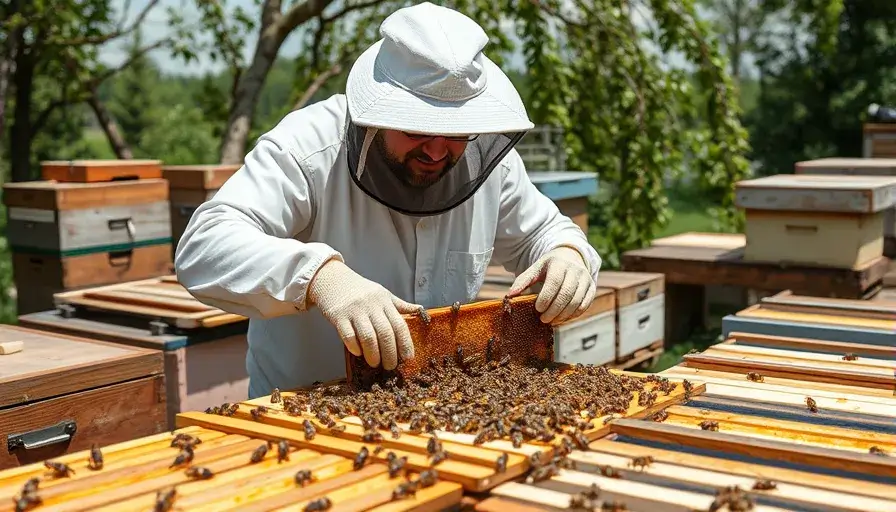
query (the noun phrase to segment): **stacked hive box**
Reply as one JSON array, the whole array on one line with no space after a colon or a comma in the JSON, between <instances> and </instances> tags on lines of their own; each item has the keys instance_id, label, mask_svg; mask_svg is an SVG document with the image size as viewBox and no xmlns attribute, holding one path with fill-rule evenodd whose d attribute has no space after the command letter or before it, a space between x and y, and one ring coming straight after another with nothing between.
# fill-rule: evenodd
<instances>
[{"instance_id":1,"label":"stacked hive box","mask_svg":"<svg viewBox=\"0 0 896 512\"><path fill-rule=\"evenodd\" d=\"M128 161L43 162L43 181L4 184L4 202L7 208L7 238L13 254L14 276L19 314L54 308L52 294L67 290L159 276L171 273L171 234L167 182L162 178L159 161Z\"/></svg>"},{"instance_id":2,"label":"stacked hive box","mask_svg":"<svg viewBox=\"0 0 896 512\"><path fill-rule=\"evenodd\" d=\"M866 158L896 158L896 124L874 124L863 124L863 156Z\"/></svg>"},{"instance_id":3,"label":"stacked hive box","mask_svg":"<svg viewBox=\"0 0 896 512\"><path fill-rule=\"evenodd\" d=\"M598 289L608 289L614 292L616 299L616 321L615 360L617 364L623 364L658 358L663 348L665 324L665 275L657 273L602 271L598 277Z\"/></svg>"},{"instance_id":4,"label":"stacked hive box","mask_svg":"<svg viewBox=\"0 0 896 512\"><path fill-rule=\"evenodd\" d=\"M744 254L744 261L788 263L841 268L856 268L883 257L883 238L884 212L896 205L896 178L873 176L779 175L739 182L736 191L736 204L746 210L746 246Z\"/></svg>"},{"instance_id":5,"label":"stacked hive box","mask_svg":"<svg viewBox=\"0 0 896 512\"><path fill-rule=\"evenodd\" d=\"M796 174L843 175L861 175L896 176L896 158L826 158L808 161L798 162L795 166ZM896 257L896 207L886 211L884 218L884 254L890 257Z\"/></svg>"},{"instance_id":6,"label":"stacked hive box","mask_svg":"<svg viewBox=\"0 0 896 512\"><path fill-rule=\"evenodd\" d=\"M163 166L163 177L168 180L170 197L170 209L172 236L172 249L175 249L194 211L203 203L212 198L219 188L239 169L242 165L183 165L179 166Z\"/></svg>"},{"instance_id":7,"label":"stacked hive box","mask_svg":"<svg viewBox=\"0 0 896 512\"><path fill-rule=\"evenodd\" d=\"M589 197L597 193L598 189L598 183L596 173L565 171L567 172L528 172L531 181L540 192L555 202L562 214L568 217L574 222L587 234L588 228Z\"/></svg>"}]
</instances>

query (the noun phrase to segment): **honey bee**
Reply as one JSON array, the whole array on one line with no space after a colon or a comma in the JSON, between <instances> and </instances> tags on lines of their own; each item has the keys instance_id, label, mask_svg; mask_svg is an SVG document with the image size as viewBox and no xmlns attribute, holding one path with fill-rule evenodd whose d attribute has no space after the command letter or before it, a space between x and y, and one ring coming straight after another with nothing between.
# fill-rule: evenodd
<instances>
[{"instance_id":1,"label":"honey bee","mask_svg":"<svg viewBox=\"0 0 896 512\"><path fill-rule=\"evenodd\" d=\"M524 440L521 431L512 431L511 434L511 441L514 448L520 448Z\"/></svg>"},{"instance_id":2,"label":"honey bee","mask_svg":"<svg viewBox=\"0 0 896 512\"><path fill-rule=\"evenodd\" d=\"M172 510L176 497L176 491L173 487L166 490L160 490L157 492L155 504L153 510L155 512L167 512Z\"/></svg>"},{"instance_id":3,"label":"honey bee","mask_svg":"<svg viewBox=\"0 0 896 512\"><path fill-rule=\"evenodd\" d=\"M459 301L457 301L452 304L451 308L452 314L456 316L459 312L461 307L461 305Z\"/></svg>"},{"instance_id":4,"label":"honey bee","mask_svg":"<svg viewBox=\"0 0 896 512\"><path fill-rule=\"evenodd\" d=\"M497 473L505 473L508 460L508 453L503 453L496 459L496 463L495 465Z\"/></svg>"},{"instance_id":5,"label":"honey bee","mask_svg":"<svg viewBox=\"0 0 896 512\"><path fill-rule=\"evenodd\" d=\"M610 502L603 502L600 507L601 512L624 512L628 511L627 507L624 503L616 501Z\"/></svg>"},{"instance_id":6,"label":"honey bee","mask_svg":"<svg viewBox=\"0 0 896 512\"><path fill-rule=\"evenodd\" d=\"M399 426L394 421L390 423L389 428L391 435L392 439L399 439L401 436L401 430Z\"/></svg>"},{"instance_id":7,"label":"honey bee","mask_svg":"<svg viewBox=\"0 0 896 512\"><path fill-rule=\"evenodd\" d=\"M844 360L849 361L854 361L858 359L857 355L853 353L847 353L842 356L843 361Z\"/></svg>"},{"instance_id":8,"label":"honey bee","mask_svg":"<svg viewBox=\"0 0 896 512\"><path fill-rule=\"evenodd\" d=\"M331 500L327 497L322 497L309 502L308 505L302 510L305 512L319 512L327 510L331 508L332 504Z\"/></svg>"},{"instance_id":9,"label":"honey bee","mask_svg":"<svg viewBox=\"0 0 896 512\"><path fill-rule=\"evenodd\" d=\"M873 455L884 456L888 456L887 452L881 448L877 446L873 446L869 449L869 453Z\"/></svg>"},{"instance_id":10,"label":"honey bee","mask_svg":"<svg viewBox=\"0 0 896 512\"><path fill-rule=\"evenodd\" d=\"M373 429L369 429L363 433L362 439L364 442L371 443L379 443L383 441L383 437L381 433Z\"/></svg>"},{"instance_id":11,"label":"honey bee","mask_svg":"<svg viewBox=\"0 0 896 512\"><path fill-rule=\"evenodd\" d=\"M427 488L433 486L438 480L438 474L437 470L433 469L427 469L420 473L416 482L420 488Z\"/></svg>"},{"instance_id":12,"label":"honey bee","mask_svg":"<svg viewBox=\"0 0 896 512\"><path fill-rule=\"evenodd\" d=\"M75 474L75 471L68 465L63 463L51 461L45 461L44 464L46 468L50 469L53 477L57 478L70 476L71 474Z\"/></svg>"},{"instance_id":13,"label":"honey bee","mask_svg":"<svg viewBox=\"0 0 896 512\"><path fill-rule=\"evenodd\" d=\"M213 478L214 474L210 469L203 467L198 467L195 466L188 468L185 472L187 476L192 478L199 479L203 480Z\"/></svg>"},{"instance_id":14,"label":"honey bee","mask_svg":"<svg viewBox=\"0 0 896 512\"><path fill-rule=\"evenodd\" d=\"M817 405L814 399L810 397L806 397L806 402L808 410L813 413L817 413L818 411Z\"/></svg>"},{"instance_id":15,"label":"honey bee","mask_svg":"<svg viewBox=\"0 0 896 512\"><path fill-rule=\"evenodd\" d=\"M764 381L764 377L760 374L755 372L749 372L746 374L746 378L751 381L756 382L762 382Z\"/></svg>"},{"instance_id":16,"label":"honey bee","mask_svg":"<svg viewBox=\"0 0 896 512\"><path fill-rule=\"evenodd\" d=\"M262 415L264 415L270 412L269 408L262 406L257 407L250 410L251 417L256 421L259 421Z\"/></svg>"},{"instance_id":17,"label":"honey bee","mask_svg":"<svg viewBox=\"0 0 896 512\"><path fill-rule=\"evenodd\" d=\"M314 439L316 434L316 430L314 426L309 419L304 419L303 424L304 434L305 440L309 441Z\"/></svg>"},{"instance_id":18,"label":"honey bee","mask_svg":"<svg viewBox=\"0 0 896 512\"><path fill-rule=\"evenodd\" d=\"M418 309L418 314L425 325L429 325L431 321L431 318L427 310L422 306Z\"/></svg>"},{"instance_id":19,"label":"honey bee","mask_svg":"<svg viewBox=\"0 0 896 512\"><path fill-rule=\"evenodd\" d=\"M505 296L502 301L502 305L503 311L506 314L511 314L512 310L512 306L511 299L509 296Z\"/></svg>"},{"instance_id":20,"label":"honey bee","mask_svg":"<svg viewBox=\"0 0 896 512\"><path fill-rule=\"evenodd\" d=\"M427 452L429 455L433 455L438 452L442 450L442 444L434 432L429 439L427 443Z\"/></svg>"},{"instance_id":21,"label":"honey bee","mask_svg":"<svg viewBox=\"0 0 896 512\"><path fill-rule=\"evenodd\" d=\"M634 468L638 468L641 470L649 466L654 462L654 457L647 455L649 456L639 456L635 457L630 461L629 465Z\"/></svg>"},{"instance_id":22,"label":"honey bee","mask_svg":"<svg viewBox=\"0 0 896 512\"><path fill-rule=\"evenodd\" d=\"M705 420L698 425L704 430L711 431L719 431L719 424L717 421Z\"/></svg>"},{"instance_id":23,"label":"honey bee","mask_svg":"<svg viewBox=\"0 0 896 512\"><path fill-rule=\"evenodd\" d=\"M189 445L194 448L196 445L201 444L201 440L197 437L187 434L183 433L179 433L173 438L170 447L175 447L183 449L185 446Z\"/></svg>"},{"instance_id":24,"label":"honey bee","mask_svg":"<svg viewBox=\"0 0 896 512\"><path fill-rule=\"evenodd\" d=\"M683 385L684 393L684 397L685 401L690 400L693 390L693 386L691 382L685 379L682 384Z\"/></svg>"},{"instance_id":25,"label":"honey bee","mask_svg":"<svg viewBox=\"0 0 896 512\"><path fill-rule=\"evenodd\" d=\"M404 471L408 458L407 456L397 457L398 456L390 458L388 465L388 469L390 478L394 478Z\"/></svg>"},{"instance_id":26,"label":"honey bee","mask_svg":"<svg viewBox=\"0 0 896 512\"><path fill-rule=\"evenodd\" d=\"M88 465L89 469L94 470L99 470L103 468L104 464L103 456L101 450L97 444L93 444L90 451Z\"/></svg>"},{"instance_id":27,"label":"honey bee","mask_svg":"<svg viewBox=\"0 0 896 512\"><path fill-rule=\"evenodd\" d=\"M549 463L532 470L526 479L526 483L529 484L546 480L557 474L560 470L556 465Z\"/></svg>"},{"instance_id":28,"label":"honey bee","mask_svg":"<svg viewBox=\"0 0 896 512\"><path fill-rule=\"evenodd\" d=\"M169 467L168 469L182 466L187 465L191 463L194 457L194 453L192 445L187 444L183 447L181 451L176 457L173 463Z\"/></svg>"},{"instance_id":29,"label":"honey bee","mask_svg":"<svg viewBox=\"0 0 896 512\"><path fill-rule=\"evenodd\" d=\"M760 479L755 482L752 488L754 490L773 490L777 488L776 482L766 479Z\"/></svg>"},{"instance_id":30,"label":"honey bee","mask_svg":"<svg viewBox=\"0 0 896 512\"><path fill-rule=\"evenodd\" d=\"M665 421L668 417L668 413L664 410L661 410L654 414L651 418L654 422L661 422Z\"/></svg>"},{"instance_id":31,"label":"honey bee","mask_svg":"<svg viewBox=\"0 0 896 512\"><path fill-rule=\"evenodd\" d=\"M259 446L251 453L250 458L250 463L257 463L262 461L265 457L267 453L270 445L266 443Z\"/></svg>"},{"instance_id":32,"label":"honey bee","mask_svg":"<svg viewBox=\"0 0 896 512\"><path fill-rule=\"evenodd\" d=\"M278 443L278 464L284 461L289 461L289 448L290 446L288 441L282 438Z\"/></svg>"},{"instance_id":33,"label":"honey bee","mask_svg":"<svg viewBox=\"0 0 896 512\"><path fill-rule=\"evenodd\" d=\"M303 487L312 481L312 474L311 470L307 469L302 469L295 474L294 479L297 485Z\"/></svg>"},{"instance_id":34,"label":"honey bee","mask_svg":"<svg viewBox=\"0 0 896 512\"><path fill-rule=\"evenodd\" d=\"M355 458L353 462L353 466L354 470L358 470L362 468L367 461L368 460L369 452L368 448L365 446L363 446L358 453Z\"/></svg>"},{"instance_id":35,"label":"honey bee","mask_svg":"<svg viewBox=\"0 0 896 512\"><path fill-rule=\"evenodd\" d=\"M374 449L373 453L374 455L378 455L386 448L382 445L377 445Z\"/></svg>"},{"instance_id":36,"label":"honey bee","mask_svg":"<svg viewBox=\"0 0 896 512\"><path fill-rule=\"evenodd\" d=\"M444 451L445 450L441 450L433 454L430 458L430 467L434 467L441 463L449 457L448 452Z\"/></svg>"},{"instance_id":37,"label":"honey bee","mask_svg":"<svg viewBox=\"0 0 896 512\"><path fill-rule=\"evenodd\" d=\"M22 489L21 494L32 494L37 492L39 487L40 481L40 477L34 477L27 480Z\"/></svg>"},{"instance_id":38,"label":"honey bee","mask_svg":"<svg viewBox=\"0 0 896 512\"><path fill-rule=\"evenodd\" d=\"M282 399L281 394L281 390L280 392L279 388L275 387L272 392L270 399L271 403L275 404L277 403L281 403Z\"/></svg>"},{"instance_id":39,"label":"honey bee","mask_svg":"<svg viewBox=\"0 0 896 512\"><path fill-rule=\"evenodd\" d=\"M405 481L400 484L393 490L392 497L394 500L398 500L413 496L416 494L417 486L415 482L409 481Z\"/></svg>"},{"instance_id":40,"label":"honey bee","mask_svg":"<svg viewBox=\"0 0 896 512\"><path fill-rule=\"evenodd\" d=\"M42 504L42 498L35 493L23 493L20 495L13 498L16 512L24 512Z\"/></svg>"}]
</instances>

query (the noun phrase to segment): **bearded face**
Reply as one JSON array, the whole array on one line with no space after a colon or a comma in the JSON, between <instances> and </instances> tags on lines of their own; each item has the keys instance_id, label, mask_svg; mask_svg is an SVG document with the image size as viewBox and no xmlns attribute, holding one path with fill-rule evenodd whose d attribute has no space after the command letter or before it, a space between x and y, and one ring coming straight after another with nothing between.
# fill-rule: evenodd
<instances>
[{"instance_id":1,"label":"bearded face","mask_svg":"<svg viewBox=\"0 0 896 512\"><path fill-rule=\"evenodd\" d=\"M464 153L470 137L449 137L415 134L392 130L380 130L374 139L373 145L380 153L389 168L403 183L416 188L426 188L438 182L458 161Z\"/></svg>"}]
</instances>

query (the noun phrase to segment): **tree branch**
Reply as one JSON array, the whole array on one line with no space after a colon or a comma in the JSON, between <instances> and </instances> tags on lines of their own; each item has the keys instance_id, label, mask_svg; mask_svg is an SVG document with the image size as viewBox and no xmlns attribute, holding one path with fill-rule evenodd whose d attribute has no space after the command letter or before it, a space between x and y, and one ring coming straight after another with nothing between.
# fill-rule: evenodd
<instances>
[{"instance_id":1,"label":"tree branch","mask_svg":"<svg viewBox=\"0 0 896 512\"><path fill-rule=\"evenodd\" d=\"M261 12L261 30L262 32L276 23L278 19L282 16L281 11L281 7L282 3L281 0L265 0Z\"/></svg>"},{"instance_id":2,"label":"tree branch","mask_svg":"<svg viewBox=\"0 0 896 512\"><path fill-rule=\"evenodd\" d=\"M34 122L32 123L31 128L32 134L35 134L41 130L48 120L50 116L55 110L64 106L70 102L63 97L52 102L40 112Z\"/></svg>"},{"instance_id":3,"label":"tree branch","mask_svg":"<svg viewBox=\"0 0 896 512\"><path fill-rule=\"evenodd\" d=\"M311 99L325 84L328 80L342 73L343 65L342 61L339 61L319 75L314 79L293 107L293 110L298 110L304 107Z\"/></svg>"},{"instance_id":4,"label":"tree branch","mask_svg":"<svg viewBox=\"0 0 896 512\"><path fill-rule=\"evenodd\" d=\"M126 28L122 27L123 23L120 23L118 29L112 32L100 36L90 37L82 37L71 39L64 39L58 40L50 38L47 42L49 45L62 46L71 46L94 45L102 44L116 39L134 32L145 20L151 11L158 5L161 0L150 0L138 15L130 26ZM127 9L129 5L124 6ZM126 10L124 15L126 18Z\"/></svg>"},{"instance_id":5,"label":"tree branch","mask_svg":"<svg viewBox=\"0 0 896 512\"><path fill-rule=\"evenodd\" d=\"M88 88L96 87L106 80L127 68L139 59L150 52L160 48L172 42L172 39L166 38L138 50L131 54L128 59L118 66L94 77L89 83Z\"/></svg>"}]
</instances>

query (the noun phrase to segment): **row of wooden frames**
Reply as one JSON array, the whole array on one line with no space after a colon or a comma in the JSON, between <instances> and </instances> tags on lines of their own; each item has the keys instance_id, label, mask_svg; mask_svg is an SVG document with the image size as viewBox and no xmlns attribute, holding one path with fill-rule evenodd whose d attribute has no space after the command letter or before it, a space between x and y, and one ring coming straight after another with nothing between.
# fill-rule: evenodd
<instances>
[{"instance_id":1,"label":"row of wooden frames","mask_svg":"<svg viewBox=\"0 0 896 512\"><path fill-rule=\"evenodd\" d=\"M193 412L177 415L178 431L103 447L104 468L89 469L87 452L66 455L55 461L70 464L75 473L62 477L42 477L50 469L38 464L0 472L0 494L13 497L31 477L41 477L39 510L70 511L82 510L121 511L151 510L162 492L175 489L171 510L227 511L315 510L314 506L329 505L325 510L364 511L454 510L464 507L481 511L582 510L571 507L574 497L597 486L599 499L635 511L676 511L713 510L717 490L737 486L751 498L754 511L896 511L896 401L892 360L852 349L857 358L842 358L853 345L825 342L823 351L811 340L733 334L731 338L699 354L687 355L683 363L662 373L677 386L650 407L637 406L637 395L626 414L595 422L596 427L587 433L588 450L577 450L568 456L576 465L538 483L526 480L534 458L547 462L555 448L549 443L528 443L516 449L505 439L474 446L473 435L437 432L450 457L435 467L439 480L402 499L392 495L405 480L416 481L430 468L427 450L428 435L405 433L396 440L385 432L381 451L365 439L359 418L344 418L342 433L320 428L311 440L304 435L303 421L314 416L289 416L267 396L236 405L232 416ZM180 450L170 445L175 433L187 433L203 440L195 448L192 466L206 468L215 476L197 480L182 468L170 468ZM390 453L407 459L408 476L390 476L387 462ZM262 459L252 463L251 454L269 441L273 443ZM366 446L369 463L355 468L356 455ZM279 460L278 442L288 442L289 460ZM300 486L294 477L306 469L314 479ZM0 512L14 509L13 500L0 501ZM500 469L495 461L505 454L506 466ZM257 414L260 405L271 409L268 414ZM684 379L693 384L686 397Z\"/></svg>"}]
</instances>

